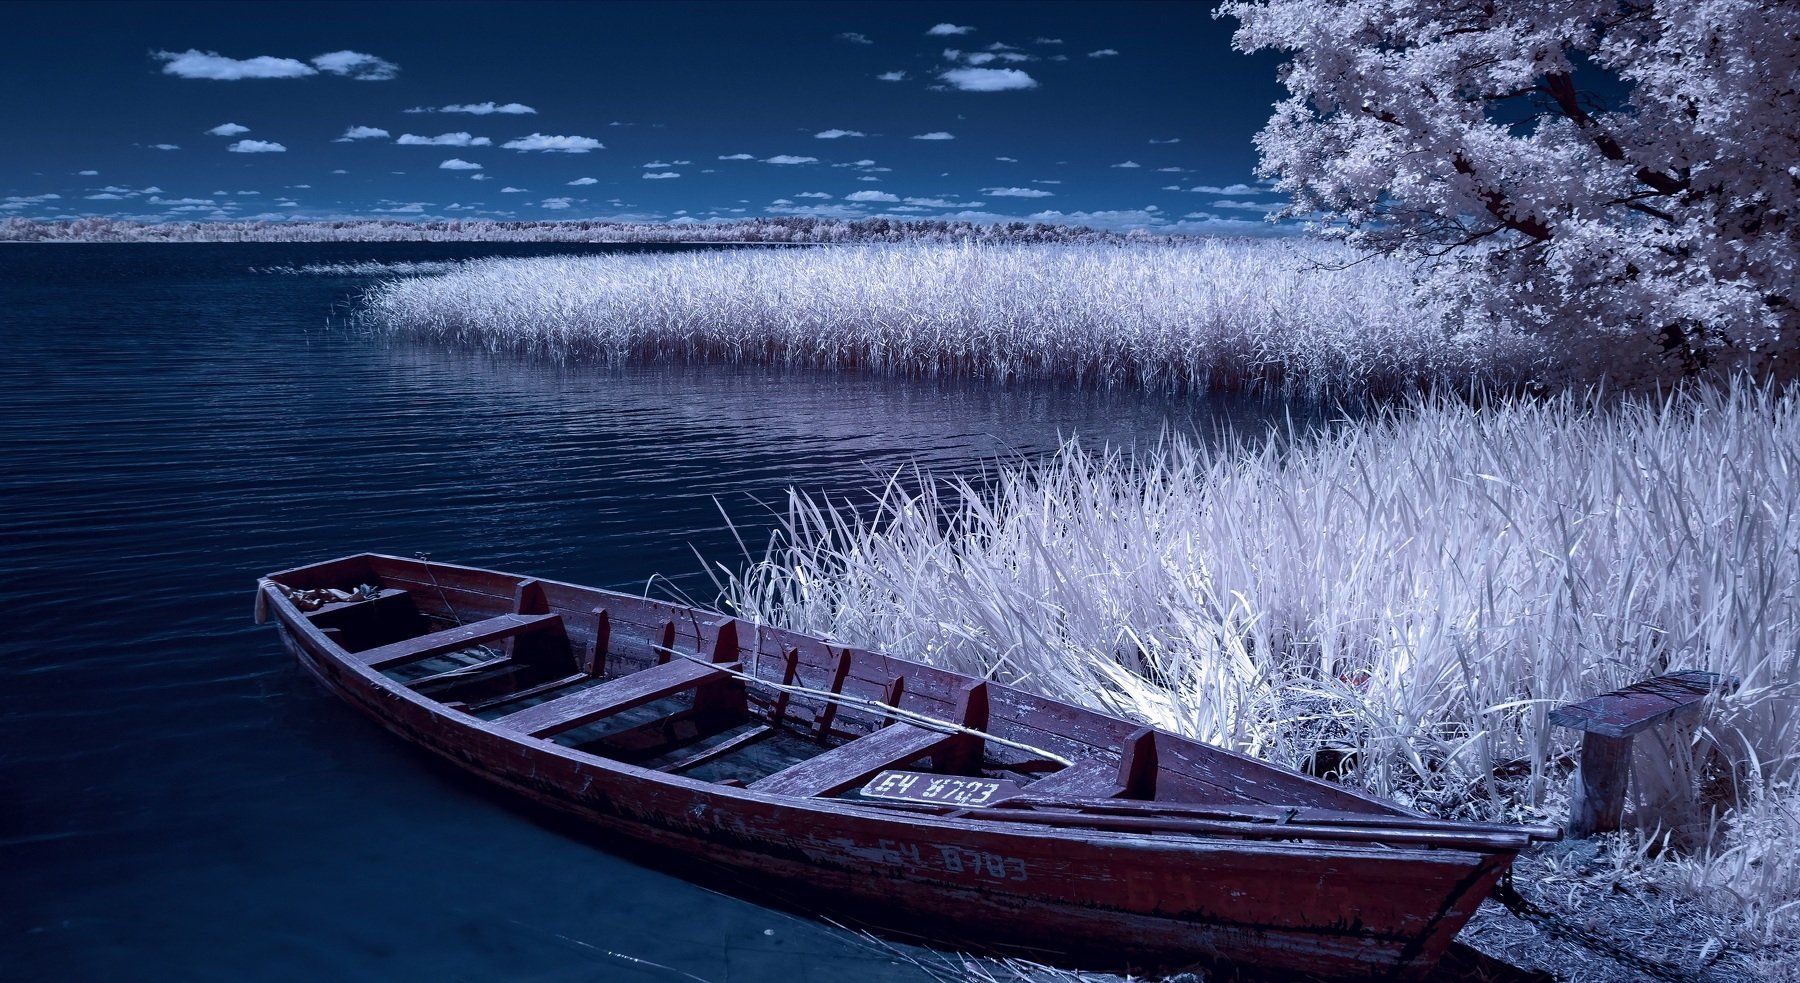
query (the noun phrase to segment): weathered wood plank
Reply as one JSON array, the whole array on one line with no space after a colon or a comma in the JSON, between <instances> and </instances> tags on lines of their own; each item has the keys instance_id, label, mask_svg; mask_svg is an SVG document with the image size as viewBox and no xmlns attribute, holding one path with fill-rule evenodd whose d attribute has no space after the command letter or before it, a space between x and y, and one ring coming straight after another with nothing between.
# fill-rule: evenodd
<instances>
[{"instance_id":1,"label":"weathered wood plank","mask_svg":"<svg viewBox=\"0 0 1800 983\"><path fill-rule=\"evenodd\" d=\"M504 615L350 654L351 659L378 671L437 655L513 637L522 633L561 628L561 617L553 614Z\"/></svg>"},{"instance_id":2,"label":"weathered wood plank","mask_svg":"<svg viewBox=\"0 0 1800 983\"><path fill-rule=\"evenodd\" d=\"M547 737L709 682L730 678L717 669L685 659L677 660L494 719L491 724L537 737Z\"/></svg>"},{"instance_id":3,"label":"weathered wood plank","mask_svg":"<svg viewBox=\"0 0 1800 983\"><path fill-rule=\"evenodd\" d=\"M1058 801L1115 798L1124 791L1119 782L1119 769L1117 765L1094 759L1084 759L1030 784L1019 798L1028 801Z\"/></svg>"},{"instance_id":4,"label":"weathered wood plank","mask_svg":"<svg viewBox=\"0 0 1800 983\"><path fill-rule=\"evenodd\" d=\"M749 787L755 791L800 797L810 797L830 795L858 785L880 771L901 765L929 754L953 741L956 736L901 723L896 723L751 783Z\"/></svg>"},{"instance_id":5,"label":"weathered wood plank","mask_svg":"<svg viewBox=\"0 0 1800 983\"><path fill-rule=\"evenodd\" d=\"M751 744L771 736L777 731L772 726L761 725L745 731L711 747L702 750L660 768L664 772L675 774L691 769L705 763L735 752Z\"/></svg>"},{"instance_id":6,"label":"weathered wood plank","mask_svg":"<svg viewBox=\"0 0 1800 983\"><path fill-rule=\"evenodd\" d=\"M1673 715L1697 711L1708 697L1716 691L1735 689L1737 679L1712 673L1691 670L1661 676L1555 709L1548 715L1551 724L1612 738L1630 737Z\"/></svg>"}]
</instances>

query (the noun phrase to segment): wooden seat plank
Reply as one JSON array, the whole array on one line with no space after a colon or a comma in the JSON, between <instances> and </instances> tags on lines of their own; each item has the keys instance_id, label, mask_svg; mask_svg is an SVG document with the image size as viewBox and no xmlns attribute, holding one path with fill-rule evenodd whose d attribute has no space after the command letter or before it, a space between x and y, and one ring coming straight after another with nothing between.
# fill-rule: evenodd
<instances>
[{"instance_id":1,"label":"wooden seat plank","mask_svg":"<svg viewBox=\"0 0 1800 983\"><path fill-rule=\"evenodd\" d=\"M1672 715L1696 710L1714 691L1735 689L1736 680L1708 672L1684 671L1643 681L1616 691L1557 708L1549 714L1551 724L1613 738L1630 737Z\"/></svg>"},{"instance_id":2,"label":"wooden seat plank","mask_svg":"<svg viewBox=\"0 0 1800 983\"><path fill-rule=\"evenodd\" d=\"M1089 758L1075 763L1028 785L1019 798L1030 800L1059 800L1110 799L1118 797L1124 790L1119 781L1119 765Z\"/></svg>"},{"instance_id":3,"label":"wooden seat plank","mask_svg":"<svg viewBox=\"0 0 1800 983\"><path fill-rule=\"evenodd\" d=\"M753 782L748 787L755 791L800 797L826 796L859 785L878 772L922 757L956 741L958 736L903 723L895 723Z\"/></svg>"},{"instance_id":4,"label":"wooden seat plank","mask_svg":"<svg viewBox=\"0 0 1800 983\"><path fill-rule=\"evenodd\" d=\"M718 668L683 658L678 658L584 690L551 700L492 720L492 724L538 737L548 737L594 721L708 683L731 678Z\"/></svg>"},{"instance_id":5,"label":"wooden seat plank","mask_svg":"<svg viewBox=\"0 0 1800 983\"><path fill-rule=\"evenodd\" d=\"M378 671L415 661L515 636L527 632L561 626L561 616L552 614L520 615L508 614L350 654L350 658Z\"/></svg>"}]
</instances>

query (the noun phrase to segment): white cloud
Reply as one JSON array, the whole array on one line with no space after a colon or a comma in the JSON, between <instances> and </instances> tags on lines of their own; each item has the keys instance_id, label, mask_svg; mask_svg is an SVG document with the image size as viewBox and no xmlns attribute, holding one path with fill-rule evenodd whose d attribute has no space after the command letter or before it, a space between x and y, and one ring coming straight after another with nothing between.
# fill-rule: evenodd
<instances>
[{"instance_id":1,"label":"white cloud","mask_svg":"<svg viewBox=\"0 0 1800 983\"><path fill-rule=\"evenodd\" d=\"M828 200L834 197L830 194L821 192L806 192L796 194L795 198L824 199Z\"/></svg>"},{"instance_id":2,"label":"white cloud","mask_svg":"<svg viewBox=\"0 0 1800 983\"><path fill-rule=\"evenodd\" d=\"M88 169L90 170L82 170L76 173L80 176L96 176L100 173L96 170Z\"/></svg>"},{"instance_id":3,"label":"white cloud","mask_svg":"<svg viewBox=\"0 0 1800 983\"><path fill-rule=\"evenodd\" d=\"M422 213L429 203L415 202L411 203L392 203L389 207L373 209L377 212L394 213Z\"/></svg>"},{"instance_id":4,"label":"white cloud","mask_svg":"<svg viewBox=\"0 0 1800 983\"><path fill-rule=\"evenodd\" d=\"M960 26L945 22L934 25L925 33L929 36L946 36L968 34L976 29L971 26Z\"/></svg>"},{"instance_id":5,"label":"white cloud","mask_svg":"<svg viewBox=\"0 0 1800 983\"><path fill-rule=\"evenodd\" d=\"M390 80L396 77L400 66L373 55L347 50L342 50L314 56L310 61L319 69L330 73L367 81Z\"/></svg>"},{"instance_id":6,"label":"white cloud","mask_svg":"<svg viewBox=\"0 0 1800 983\"><path fill-rule=\"evenodd\" d=\"M1057 38L1040 37L1033 38L1033 43L1048 45L1059 45L1064 43L1063 39Z\"/></svg>"},{"instance_id":7,"label":"white cloud","mask_svg":"<svg viewBox=\"0 0 1800 983\"><path fill-rule=\"evenodd\" d=\"M362 139L387 138L391 135L387 130L382 128L358 125L354 125L347 128L343 135L338 138L333 142L351 142Z\"/></svg>"},{"instance_id":8,"label":"white cloud","mask_svg":"<svg viewBox=\"0 0 1800 983\"><path fill-rule=\"evenodd\" d=\"M34 204L40 204L52 200L60 200L61 195L53 193L28 196L10 196L0 199L0 210L16 211ZM48 206L53 209L60 206Z\"/></svg>"},{"instance_id":9,"label":"white cloud","mask_svg":"<svg viewBox=\"0 0 1800 983\"><path fill-rule=\"evenodd\" d=\"M153 149L156 149L164 151L172 151L180 149L179 145L164 143L152 144Z\"/></svg>"},{"instance_id":10,"label":"white cloud","mask_svg":"<svg viewBox=\"0 0 1800 983\"><path fill-rule=\"evenodd\" d=\"M225 80L295 78L317 74L317 70L296 59L262 56L245 59L235 59L212 52L190 49L184 52L156 51L153 57L164 62L163 73L190 79Z\"/></svg>"},{"instance_id":11,"label":"white cloud","mask_svg":"<svg viewBox=\"0 0 1800 983\"><path fill-rule=\"evenodd\" d=\"M84 196L89 200L122 200L122 196L118 194L107 192L103 192Z\"/></svg>"},{"instance_id":12,"label":"white cloud","mask_svg":"<svg viewBox=\"0 0 1800 983\"><path fill-rule=\"evenodd\" d=\"M569 208L573 199L566 197L554 197L542 200L539 204L540 207L551 210L560 210Z\"/></svg>"},{"instance_id":13,"label":"white cloud","mask_svg":"<svg viewBox=\"0 0 1800 983\"><path fill-rule=\"evenodd\" d=\"M335 175L343 175L349 173L344 169L334 169L330 172Z\"/></svg>"},{"instance_id":14,"label":"white cloud","mask_svg":"<svg viewBox=\"0 0 1800 983\"><path fill-rule=\"evenodd\" d=\"M882 179L872 176L862 176L857 178L858 181L867 182L878 182Z\"/></svg>"},{"instance_id":15,"label":"white cloud","mask_svg":"<svg viewBox=\"0 0 1800 983\"><path fill-rule=\"evenodd\" d=\"M593 150L604 149L604 144L599 140L584 136L562 135L547 135L539 133L533 133L528 136L509 141L501 145L503 148L515 150L572 153L586 153Z\"/></svg>"},{"instance_id":16,"label":"white cloud","mask_svg":"<svg viewBox=\"0 0 1800 983\"><path fill-rule=\"evenodd\" d=\"M1064 182L1060 179L1033 179L1031 183L1038 184L1059 185Z\"/></svg>"},{"instance_id":17,"label":"white cloud","mask_svg":"<svg viewBox=\"0 0 1800 983\"><path fill-rule=\"evenodd\" d=\"M889 193L873 190L865 190L852 193L844 197L846 201L855 202L872 202L895 203L900 201L899 197Z\"/></svg>"},{"instance_id":18,"label":"white cloud","mask_svg":"<svg viewBox=\"0 0 1800 983\"><path fill-rule=\"evenodd\" d=\"M783 154L764 159L765 163L781 165L793 165L817 162L817 157L789 155Z\"/></svg>"},{"instance_id":19,"label":"white cloud","mask_svg":"<svg viewBox=\"0 0 1800 983\"><path fill-rule=\"evenodd\" d=\"M718 156L718 160L750 160L755 159L753 155L745 153L738 153L738 154Z\"/></svg>"},{"instance_id":20,"label":"white cloud","mask_svg":"<svg viewBox=\"0 0 1800 983\"><path fill-rule=\"evenodd\" d=\"M536 110L532 107L517 103L497 104L491 101L480 103L446 105L436 109L425 107L417 107L404 111L408 113L435 112L460 113L478 115L500 114L513 115L536 114Z\"/></svg>"},{"instance_id":21,"label":"white cloud","mask_svg":"<svg viewBox=\"0 0 1800 983\"><path fill-rule=\"evenodd\" d=\"M1142 166L1134 161L1128 160L1110 166L1113 168L1136 169Z\"/></svg>"},{"instance_id":22,"label":"white cloud","mask_svg":"<svg viewBox=\"0 0 1800 983\"><path fill-rule=\"evenodd\" d=\"M228 151L238 153L273 153L286 152L287 148L278 142L244 139L227 146Z\"/></svg>"},{"instance_id":23,"label":"white cloud","mask_svg":"<svg viewBox=\"0 0 1800 983\"><path fill-rule=\"evenodd\" d=\"M209 134L224 137L232 136L250 131L250 128L233 122L227 122L205 131Z\"/></svg>"},{"instance_id":24,"label":"white cloud","mask_svg":"<svg viewBox=\"0 0 1800 983\"><path fill-rule=\"evenodd\" d=\"M261 191L249 190L240 190L235 193L240 196L256 196L261 194Z\"/></svg>"},{"instance_id":25,"label":"white cloud","mask_svg":"<svg viewBox=\"0 0 1800 983\"><path fill-rule=\"evenodd\" d=\"M483 169L483 165L463 160L459 158L451 158L440 163L439 169L452 170L461 170L470 171Z\"/></svg>"},{"instance_id":26,"label":"white cloud","mask_svg":"<svg viewBox=\"0 0 1800 983\"><path fill-rule=\"evenodd\" d=\"M486 137L477 137L467 132L457 131L430 137L406 133L396 139L395 144L413 146L452 146L463 147L492 145L491 139Z\"/></svg>"},{"instance_id":27,"label":"white cloud","mask_svg":"<svg viewBox=\"0 0 1800 983\"><path fill-rule=\"evenodd\" d=\"M1039 189L1016 187L993 187L983 189L983 193L990 196L999 197L1038 198L1052 196L1053 193Z\"/></svg>"},{"instance_id":28,"label":"white cloud","mask_svg":"<svg viewBox=\"0 0 1800 983\"><path fill-rule=\"evenodd\" d=\"M956 138L953 135L944 131L935 131L913 136L911 139L918 140L937 141L952 140Z\"/></svg>"},{"instance_id":29,"label":"white cloud","mask_svg":"<svg viewBox=\"0 0 1800 983\"><path fill-rule=\"evenodd\" d=\"M681 177L680 173L669 171L661 172L646 172L642 174L642 179L672 179Z\"/></svg>"},{"instance_id":30,"label":"white cloud","mask_svg":"<svg viewBox=\"0 0 1800 983\"><path fill-rule=\"evenodd\" d=\"M837 39L850 43L866 45L874 43L871 39L865 35L859 32L844 32L837 35Z\"/></svg>"},{"instance_id":31,"label":"white cloud","mask_svg":"<svg viewBox=\"0 0 1800 983\"><path fill-rule=\"evenodd\" d=\"M961 91L990 92L1031 89L1037 87L1037 82L1026 72L1016 69L956 68L939 73L938 77Z\"/></svg>"},{"instance_id":32,"label":"white cloud","mask_svg":"<svg viewBox=\"0 0 1800 983\"><path fill-rule=\"evenodd\" d=\"M1000 156L993 158L997 161L1006 162L1017 162L1017 159L1009 156Z\"/></svg>"},{"instance_id":33,"label":"white cloud","mask_svg":"<svg viewBox=\"0 0 1800 983\"><path fill-rule=\"evenodd\" d=\"M1104 48L1087 53L1087 57L1092 58L1100 58L1116 56L1120 53L1116 49Z\"/></svg>"},{"instance_id":34,"label":"white cloud","mask_svg":"<svg viewBox=\"0 0 1800 983\"><path fill-rule=\"evenodd\" d=\"M930 208L966 208L981 207L986 203L980 202L964 202L960 203L938 198L906 197L905 202L909 205Z\"/></svg>"},{"instance_id":35,"label":"white cloud","mask_svg":"<svg viewBox=\"0 0 1800 983\"><path fill-rule=\"evenodd\" d=\"M1263 193L1263 190L1244 183L1236 183L1226 186L1200 185L1189 188L1188 192L1225 195L1242 195Z\"/></svg>"},{"instance_id":36,"label":"white cloud","mask_svg":"<svg viewBox=\"0 0 1800 983\"><path fill-rule=\"evenodd\" d=\"M208 205L216 204L212 199L189 198L166 199L154 196L147 200L152 204L175 206Z\"/></svg>"},{"instance_id":37,"label":"white cloud","mask_svg":"<svg viewBox=\"0 0 1800 983\"><path fill-rule=\"evenodd\" d=\"M896 70L894 71L885 72L875 76L878 80L894 82L905 80L908 75L903 71Z\"/></svg>"},{"instance_id":38,"label":"white cloud","mask_svg":"<svg viewBox=\"0 0 1800 983\"><path fill-rule=\"evenodd\" d=\"M864 217L866 213L861 206L842 204L826 204L798 205L782 200L771 204L765 211L770 214L776 214L824 218L857 218Z\"/></svg>"},{"instance_id":39,"label":"white cloud","mask_svg":"<svg viewBox=\"0 0 1800 983\"><path fill-rule=\"evenodd\" d=\"M1156 169L1160 173L1180 173L1185 172L1186 169L1176 166L1169 166Z\"/></svg>"},{"instance_id":40,"label":"white cloud","mask_svg":"<svg viewBox=\"0 0 1800 983\"><path fill-rule=\"evenodd\" d=\"M570 186L583 186L596 184L598 180L591 177L581 177L566 183Z\"/></svg>"},{"instance_id":41,"label":"white cloud","mask_svg":"<svg viewBox=\"0 0 1800 983\"><path fill-rule=\"evenodd\" d=\"M1175 138L1161 139L1151 138L1148 142L1153 145L1161 145L1176 144L1181 142L1181 138Z\"/></svg>"},{"instance_id":42,"label":"white cloud","mask_svg":"<svg viewBox=\"0 0 1800 983\"><path fill-rule=\"evenodd\" d=\"M504 186L499 192L508 194L515 193L527 193L530 189L521 188L510 186Z\"/></svg>"},{"instance_id":43,"label":"white cloud","mask_svg":"<svg viewBox=\"0 0 1800 983\"><path fill-rule=\"evenodd\" d=\"M815 139L836 139L850 137L863 137L867 135L860 131L837 129L834 128L821 131L815 134Z\"/></svg>"},{"instance_id":44,"label":"white cloud","mask_svg":"<svg viewBox=\"0 0 1800 983\"><path fill-rule=\"evenodd\" d=\"M1276 206L1270 203L1260 203L1251 201L1223 199L1213 201L1209 207L1225 209L1253 211L1264 213L1273 210Z\"/></svg>"},{"instance_id":45,"label":"white cloud","mask_svg":"<svg viewBox=\"0 0 1800 983\"><path fill-rule=\"evenodd\" d=\"M470 180L481 181L493 180L491 176L484 173L478 173L470 175Z\"/></svg>"}]
</instances>

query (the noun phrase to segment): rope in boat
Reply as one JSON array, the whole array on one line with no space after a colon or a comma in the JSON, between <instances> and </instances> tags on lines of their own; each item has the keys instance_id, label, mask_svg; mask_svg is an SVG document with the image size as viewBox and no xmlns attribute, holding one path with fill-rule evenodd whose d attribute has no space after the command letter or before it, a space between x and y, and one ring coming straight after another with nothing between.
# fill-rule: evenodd
<instances>
[{"instance_id":1,"label":"rope in boat","mask_svg":"<svg viewBox=\"0 0 1800 983\"><path fill-rule=\"evenodd\" d=\"M1037 755L1066 767L1073 766L1073 760L1041 748L948 721L880 702L798 685L770 681L693 655L658 645L652 645L654 651L682 658L719 671L742 680L779 691L809 696L844 705L879 711L912 724L943 733L968 735L1003 746Z\"/></svg>"},{"instance_id":2,"label":"rope in boat","mask_svg":"<svg viewBox=\"0 0 1800 983\"><path fill-rule=\"evenodd\" d=\"M427 573L432 585L437 591L448 612L458 627L463 626L464 622L449 600L441 585L436 581L435 574L429 561L429 553L419 552L416 557Z\"/></svg>"}]
</instances>

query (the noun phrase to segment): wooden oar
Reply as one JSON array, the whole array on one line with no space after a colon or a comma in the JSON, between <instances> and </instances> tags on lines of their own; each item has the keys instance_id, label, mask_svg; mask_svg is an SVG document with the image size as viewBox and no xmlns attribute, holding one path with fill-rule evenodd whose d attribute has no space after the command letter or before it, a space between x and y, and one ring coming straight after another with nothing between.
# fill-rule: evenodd
<instances>
[{"instance_id":1,"label":"wooden oar","mask_svg":"<svg viewBox=\"0 0 1800 983\"><path fill-rule=\"evenodd\" d=\"M1296 839L1423 845L1497 852L1516 852L1531 844L1531 835L1502 826L1499 831L1465 830L1461 824L1443 823L1447 828L1392 826L1363 826L1310 823L1208 819L1156 816L1111 815L1056 809L1022 809L999 806L962 809L902 802L861 799L855 805L909 811L932 811L952 818L1025 823L1129 832L1219 835L1261 840Z\"/></svg>"},{"instance_id":2,"label":"wooden oar","mask_svg":"<svg viewBox=\"0 0 1800 983\"><path fill-rule=\"evenodd\" d=\"M1562 831L1555 826L1523 825L1455 821L1423 816L1347 812L1291 807L1239 805L1217 806L1191 803L1120 799L1116 800L1033 799L1025 796L994 803L992 807L1004 809L1044 809L1149 816L1332 826L1437 830L1526 835L1533 840L1554 841L1561 838Z\"/></svg>"}]
</instances>

